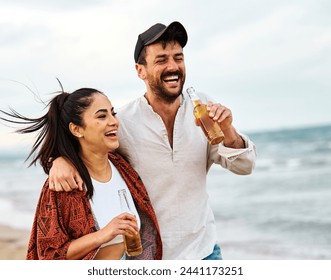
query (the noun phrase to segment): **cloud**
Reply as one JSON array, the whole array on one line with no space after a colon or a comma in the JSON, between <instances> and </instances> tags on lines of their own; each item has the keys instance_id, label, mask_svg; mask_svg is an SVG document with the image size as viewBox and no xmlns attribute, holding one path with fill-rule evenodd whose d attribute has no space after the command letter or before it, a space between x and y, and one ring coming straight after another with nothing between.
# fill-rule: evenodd
<instances>
[{"instance_id":1,"label":"cloud","mask_svg":"<svg viewBox=\"0 0 331 280\"><path fill-rule=\"evenodd\" d=\"M200 2L170 0L166 2L147 0L143 3L138 1L10 1L1 1L0 36L0 84L1 96L1 108L10 104L27 112L32 112L36 105L30 93L21 85L9 81L14 80L24 83L46 98L53 92L59 89L56 78L60 79L66 90L71 91L83 86L89 86L97 88L108 93L115 105L121 105L143 93L145 89L142 81L137 78L134 67L133 52L138 34L156 22L168 24L175 20L181 21L188 31L189 41L184 50L188 75L186 86L191 85L208 93L232 108L241 127L267 127L270 123L267 119L275 116L270 114L273 104L279 104L287 99L292 104L302 96L309 100L308 96L315 95L315 104L321 108L314 116L324 114L329 100L325 93L330 88L331 78L328 70L331 60L330 48L331 40L331 31L330 4L326 1L263 1L259 0L241 1L222 1L210 0L208 4ZM283 125L284 120L272 121L273 126ZM289 119L292 113L289 106L284 117ZM298 110L302 115L307 105L302 101L303 110ZM251 118L249 126L245 120ZM261 119L261 111L266 115Z\"/></svg>"},{"instance_id":2,"label":"cloud","mask_svg":"<svg viewBox=\"0 0 331 280\"><path fill-rule=\"evenodd\" d=\"M80 9L84 7L94 7L98 5L103 4L108 2L109 3L111 1L99 0L92 0L94 1L86 0L72 0L68 1L64 0L51 1L47 0L31 0L27 1L23 0L2 0L1 3L2 6L17 7L19 7L25 9L51 10L53 11L56 10L61 10L66 9L64 10Z\"/></svg>"}]
</instances>

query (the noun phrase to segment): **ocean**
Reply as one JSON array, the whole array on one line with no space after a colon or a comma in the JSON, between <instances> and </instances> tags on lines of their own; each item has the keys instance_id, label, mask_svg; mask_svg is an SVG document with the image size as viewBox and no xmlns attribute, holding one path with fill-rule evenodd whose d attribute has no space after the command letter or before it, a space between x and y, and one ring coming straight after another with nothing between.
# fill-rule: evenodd
<instances>
[{"instance_id":1,"label":"ocean","mask_svg":"<svg viewBox=\"0 0 331 280\"><path fill-rule=\"evenodd\" d=\"M218 235L224 259L233 260L237 259L248 260L316 260L331 259L331 125L324 126L252 133L246 133L256 143L258 156L255 169L252 175L242 176L234 174L217 166L212 167L208 176L208 189L217 224ZM30 230L36 205L40 190L46 177L39 165L30 167L24 161L26 155L19 151L1 151L0 158L0 223L22 229Z\"/></svg>"}]
</instances>

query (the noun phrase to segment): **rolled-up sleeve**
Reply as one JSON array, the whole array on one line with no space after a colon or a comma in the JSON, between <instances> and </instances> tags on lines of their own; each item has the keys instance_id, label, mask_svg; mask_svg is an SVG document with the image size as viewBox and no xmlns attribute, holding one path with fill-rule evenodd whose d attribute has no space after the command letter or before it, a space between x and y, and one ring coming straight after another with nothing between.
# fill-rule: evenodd
<instances>
[{"instance_id":1,"label":"rolled-up sleeve","mask_svg":"<svg viewBox=\"0 0 331 280\"><path fill-rule=\"evenodd\" d=\"M246 135L239 133L243 140L245 144L245 148L236 149L232 148L225 147L222 143L217 146L213 146L210 148L208 166L209 167L214 163L219 164L223 167L236 174L241 175L247 175L251 174L255 167L255 163L257 154L255 145Z\"/></svg>"}]
</instances>

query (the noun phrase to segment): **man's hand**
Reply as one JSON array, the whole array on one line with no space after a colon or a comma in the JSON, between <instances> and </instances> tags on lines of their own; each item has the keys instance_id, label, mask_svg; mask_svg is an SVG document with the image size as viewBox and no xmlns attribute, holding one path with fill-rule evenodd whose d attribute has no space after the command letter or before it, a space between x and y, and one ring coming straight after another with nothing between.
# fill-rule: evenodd
<instances>
[{"instance_id":1,"label":"man's hand","mask_svg":"<svg viewBox=\"0 0 331 280\"><path fill-rule=\"evenodd\" d=\"M218 122L224 135L224 140L223 142L224 146L231 148L245 148L245 144L243 140L239 134L236 131L232 124L233 120L233 118L231 110L223 105L210 102L208 102L206 107L209 112L209 116L214 119L213 120Z\"/></svg>"},{"instance_id":2,"label":"man's hand","mask_svg":"<svg viewBox=\"0 0 331 280\"><path fill-rule=\"evenodd\" d=\"M219 123L222 130L222 131L226 131L228 129L232 126L233 116L232 118L232 113L230 109L220 104L209 102L208 102L206 107L209 112L209 116Z\"/></svg>"},{"instance_id":3,"label":"man's hand","mask_svg":"<svg viewBox=\"0 0 331 280\"><path fill-rule=\"evenodd\" d=\"M83 190L83 186L84 184L78 172L74 166L68 161L64 157L59 157L53 161L53 163L49 173L49 188L54 191L64 191L69 192L75 189Z\"/></svg>"}]
</instances>

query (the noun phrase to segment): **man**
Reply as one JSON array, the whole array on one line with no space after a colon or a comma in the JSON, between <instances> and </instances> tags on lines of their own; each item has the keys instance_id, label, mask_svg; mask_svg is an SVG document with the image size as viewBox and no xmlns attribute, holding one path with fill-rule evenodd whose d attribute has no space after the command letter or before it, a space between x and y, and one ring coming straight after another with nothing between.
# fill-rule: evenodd
<instances>
[{"instance_id":1,"label":"man","mask_svg":"<svg viewBox=\"0 0 331 280\"><path fill-rule=\"evenodd\" d=\"M210 113L210 117L219 122L224 134L224 142L218 145L210 145L199 126L195 125L192 105L187 94L182 92L186 74L183 50L188 38L186 31L182 24L178 22L173 22L167 26L158 23L139 35L134 52L135 65L138 76L145 82L147 93L123 107L118 113L120 146L118 151L125 156L140 175L147 189L158 220L163 244L163 259L222 259L220 249L217 240L216 225L206 189L206 181L208 171L213 162L237 174L250 174L254 168L256 155L254 144L245 136L238 133L232 125L232 111L222 105L208 102L207 107ZM51 180L54 184L53 189L62 190L68 190L78 187L81 183L74 170L67 171L68 163L64 169L62 159L58 159L53 163L54 173L51 169ZM204 96L199 96L207 102ZM74 176L77 183L73 182Z\"/></svg>"}]
</instances>

